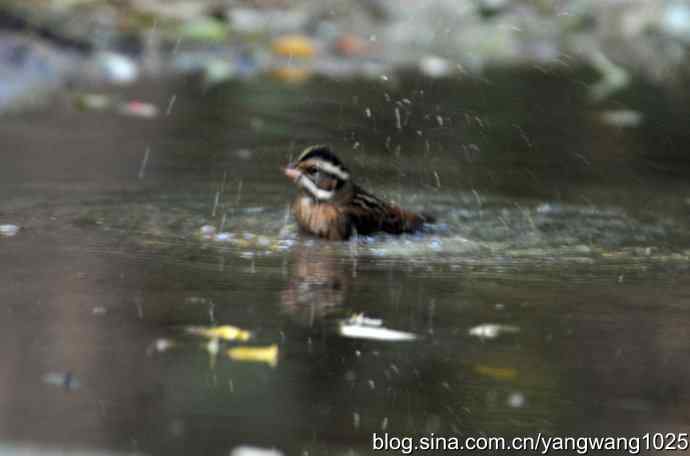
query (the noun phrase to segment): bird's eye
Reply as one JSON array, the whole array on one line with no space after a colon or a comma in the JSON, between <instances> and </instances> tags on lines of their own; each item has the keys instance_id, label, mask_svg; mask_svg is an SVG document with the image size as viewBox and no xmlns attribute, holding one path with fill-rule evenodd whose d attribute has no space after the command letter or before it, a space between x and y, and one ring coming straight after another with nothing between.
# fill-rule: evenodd
<instances>
[{"instance_id":1,"label":"bird's eye","mask_svg":"<svg viewBox=\"0 0 690 456\"><path fill-rule=\"evenodd\" d=\"M311 166L307 168L306 172L309 174L314 174L317 170L317 168L313 166Z\"/></svg>"}]
</instances>

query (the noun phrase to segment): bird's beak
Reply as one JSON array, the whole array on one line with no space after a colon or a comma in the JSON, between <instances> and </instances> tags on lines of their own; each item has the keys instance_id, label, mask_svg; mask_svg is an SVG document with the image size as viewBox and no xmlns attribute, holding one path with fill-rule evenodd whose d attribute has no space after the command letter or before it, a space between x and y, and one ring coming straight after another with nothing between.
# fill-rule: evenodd
<instances>
[{"instance_id":1,"label":"bird's beak","mask_svg":"<svg viewBox=\"0 0 690 456\"><path fill-rule=\"evenodd\" d=\"M302 175L302 173L291 164L289 164L284 170L285 175L289 178L294 182L296 182Z\"/></svg>"}]
</instances>

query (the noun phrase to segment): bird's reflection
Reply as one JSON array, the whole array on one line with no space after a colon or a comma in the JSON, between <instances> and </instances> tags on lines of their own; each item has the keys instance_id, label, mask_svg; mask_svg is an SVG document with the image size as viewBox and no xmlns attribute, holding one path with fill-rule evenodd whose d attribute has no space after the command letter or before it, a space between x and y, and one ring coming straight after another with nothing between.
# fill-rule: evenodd
<instances>
[{"instance_id":1,"label":"bird's reflection","mask_svg":"<svg viewBox=\"0 0 690 456\"><path fill-rule=\"evenodd\" d=\"M333 247L324 245L315 247L302 246L294 250L290 259L289 280L286 287L281 293L281 306L299 325L312 326L317 322L342 314L348 301L353 274L353 265L349 259L338 254Z\"/></svg>"}]
</instances>

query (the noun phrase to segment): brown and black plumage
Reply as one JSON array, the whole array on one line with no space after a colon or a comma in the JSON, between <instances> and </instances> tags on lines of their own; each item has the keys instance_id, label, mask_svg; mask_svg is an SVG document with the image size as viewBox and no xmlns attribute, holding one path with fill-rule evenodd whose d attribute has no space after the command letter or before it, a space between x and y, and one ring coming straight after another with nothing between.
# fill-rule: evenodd
<instances>
[{"instance_id":1,"label":"brown and black plumage","mask_svg":"<svg viewBox=\"0 0 690 456\"><path fill-rule=\"evenodd\" d=\"M416 214L381 199L364 190L353 182L349 171L332 151L326 146L311 146L304 151L299 158L285 169L285 173L301 190L292 205L292 211L301 229L313 235L332 240L346 240L355 233L366 235L381 231L393 234L411 233L420 230L426 222L431 222L430 217Z\"/></svg>"}]
</instances>

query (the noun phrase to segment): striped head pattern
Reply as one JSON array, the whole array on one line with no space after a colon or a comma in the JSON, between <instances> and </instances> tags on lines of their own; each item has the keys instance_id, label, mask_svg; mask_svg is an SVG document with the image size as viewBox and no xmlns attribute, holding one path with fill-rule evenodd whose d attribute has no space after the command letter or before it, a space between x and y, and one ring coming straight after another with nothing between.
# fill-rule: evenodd
<instances>
[{"instance_id":1,"label":"striped head pattern","mask_svg":"<svg viewBox=\"0 0 690 456\"><path fill-rule=\"evenodd\" d=\"M289 165L285 170L285 174L294 181L296 185L317 200L322 201L332 200L338 191L349 182L350 174L348 170L328 146L317 145L306 148L298 159Z\"/></svg>"}]
</instances>

